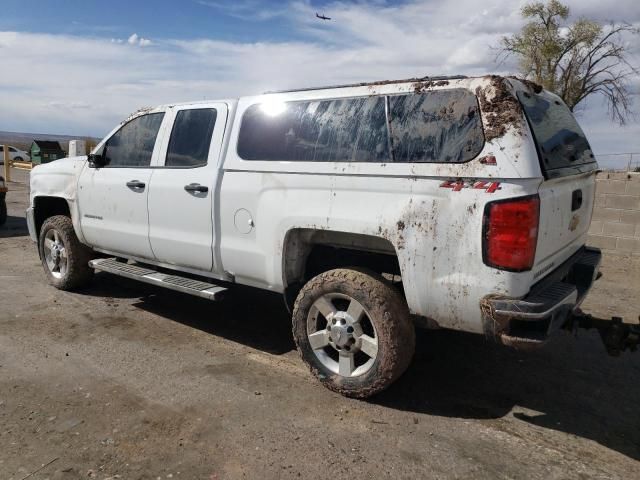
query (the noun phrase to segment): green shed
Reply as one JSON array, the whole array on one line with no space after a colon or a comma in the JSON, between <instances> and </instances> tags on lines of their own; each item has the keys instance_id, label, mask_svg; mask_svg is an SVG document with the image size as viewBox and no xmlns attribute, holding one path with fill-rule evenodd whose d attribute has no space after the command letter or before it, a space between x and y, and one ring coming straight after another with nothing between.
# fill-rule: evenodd
<instances>
[{"instance_id":1,"label":"green shed","mask_svg":"<svg viewBox=\"0 0 640 480\"><path fill-rule=\"evenodd\" d=\"M66 154L58 142L54 141L34 140L30 148L30 155L33 164L47 163L60 158L64 158Z\"/></svg>"}]
</instances>

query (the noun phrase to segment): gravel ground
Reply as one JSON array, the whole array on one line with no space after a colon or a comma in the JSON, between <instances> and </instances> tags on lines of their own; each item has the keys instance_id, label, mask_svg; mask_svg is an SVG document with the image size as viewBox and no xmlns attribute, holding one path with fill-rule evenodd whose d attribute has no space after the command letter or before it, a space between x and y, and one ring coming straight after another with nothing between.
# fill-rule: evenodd
<instances>
[{"instance_id":1,"label":"gravel ground","mask_svg":"<svg viewBox=\"0 0 640 480\"><path fill-rule=\"evenodd\" d=\"M607 357L596 332L560 333L538 352L523 353L488 343L482 337L446 331L419 332L416 357L408 372L389 390L369 401L348 400L323 388L311 378L294 349L288 315L278 296L246 288L233 289L223 302L213 303L98 273L91 288L75 293L60 292L47 285L36 251L27 235L24 214L27 201L26 174L16 171L8 197L10 220L0 231L0 479L109 479L364 478L522 478L531 479L638 478L640 474L640 354L624 353L620 358ZM589 313L637 318L639 312L640 259L606 257L601 278L583 308Z\"/></svg>"}]
</instances>

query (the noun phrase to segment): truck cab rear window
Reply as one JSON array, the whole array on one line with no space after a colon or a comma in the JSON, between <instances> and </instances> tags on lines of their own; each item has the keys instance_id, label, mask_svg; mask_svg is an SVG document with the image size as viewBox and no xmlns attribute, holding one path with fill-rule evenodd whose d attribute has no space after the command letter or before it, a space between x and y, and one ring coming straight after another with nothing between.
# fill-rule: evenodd
<instances>
[{"instance_id":1,"label":"truck cab rear window","mask_svg":"<svg viewBox=\"0 0 640 480\"><path fill-rule=\"evenodd\" d=\"M245 111L240 128L237 152L243 160L288 161L401 163L414 162L465 162L476 156L482 148L484 141L476 97L466 90L457 89L387 97L383 96L311 101L254 104Z\"/></svg>"},{"instance_id":2,"label":"truck cab rear window","mask_svg":"<svg viewBox=\"0 0 640 480\"><path fill-rule=\"evenodd\" d=\"M585 135L568 107L562 101L551 98L546 98L541 95L520 91L518 97L523 107L536 141L541 159L541 166L546 175L553 177L570 174L597 168L597 164Z\"/></svg>"}]
</instances>

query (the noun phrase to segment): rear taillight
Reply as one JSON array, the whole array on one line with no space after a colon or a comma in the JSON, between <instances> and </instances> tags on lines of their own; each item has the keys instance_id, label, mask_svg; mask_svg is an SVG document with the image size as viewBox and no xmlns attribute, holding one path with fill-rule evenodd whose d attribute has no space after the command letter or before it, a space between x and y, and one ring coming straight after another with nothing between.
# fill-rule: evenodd
<instances>
[{"instance_id":1,"label":"rear taillight","mask_svg":"<svg viewBox=\"0 0 640 480\"><path fill-rule=\"evenodd\" d=\"M484 211L483 228L483 257L484 263L492 267L512 271L523 271L530 270L534 264L539 222L539 197L535 195L513 199L494 201L487 204Z\"/></svg>"}]
</instances>

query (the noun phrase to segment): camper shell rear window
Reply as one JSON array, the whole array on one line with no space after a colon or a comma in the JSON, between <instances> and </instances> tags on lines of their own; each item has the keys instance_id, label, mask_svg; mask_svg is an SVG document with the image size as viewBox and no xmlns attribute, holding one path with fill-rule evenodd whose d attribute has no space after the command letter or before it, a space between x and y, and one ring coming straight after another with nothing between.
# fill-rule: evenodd
<instances>
[{"instance_id":1,"label":"camper shell rear window","mask_svg":"<svg viewBox=\"0 0 640 480\"><path fill-rule=\"evenodd\" d=\"M547 178L552 178L580 173L597 169L597 164L585 135L569 108L559 99L525 91L520 91L516 94L523 108L536 142L542 170Z\"/></svg>"},{"instance_id":2,"label":"camper shell rear window","mask_svg":"<svg viewBox=\"0 0 640 480\"><path fill-rule=\"evenodd\" d=\"M466 89L448 89L428 92L396 95L282 102L268 102L251 105L244 113L240 128L237 151L242 159L252 161L351 162L396 163L461 163L475 158L482 150L484 139L477 97Z\"/></svg>"}]
</instances>

